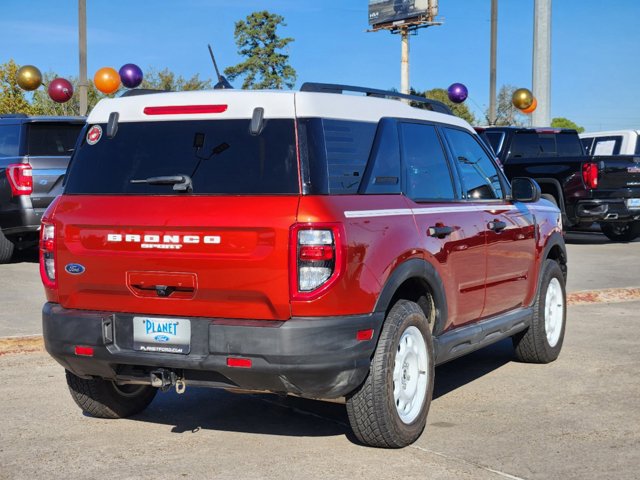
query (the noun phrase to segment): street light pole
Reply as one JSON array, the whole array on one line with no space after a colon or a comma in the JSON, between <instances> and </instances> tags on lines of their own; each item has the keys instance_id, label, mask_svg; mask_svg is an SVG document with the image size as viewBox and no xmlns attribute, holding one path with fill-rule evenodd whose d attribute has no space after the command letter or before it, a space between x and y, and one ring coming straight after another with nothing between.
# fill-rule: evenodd
<instances>
[{"instance_id":1,"label":"street light pole","mask_svg":"<svg viewBox=\"0 0 640 480\"><path fill-rule=\"evenodd\" d=\"M84 117L87 113L88 107L88 93L87 70L87 51L86 28L86 0L78 0L79 39L79 99L80 115Z\"/></svg>"},{"instance_id":2,"label":"street light pole","mask_svg":"<svg viewBox=\"0 0 640 480\"><path fill-rule=\"evenodd\" d=\"M490 99L489 116L488 120L490 125L495 125L497 117L496 104L496 86L497 64L497 31L498 9L498 0L491 0L491 24L490 69Z\"/></svg>"},{"instance_id":3,"label":"street light pole","mask_svg":"<svg viewBox=\"0 0 640 480\"><path fill-rule=\"evenodd\" d=\"M537 101L537 108L532 115L532 125L541 127L550 126L551 122L550 116L551 64L551 8L552 0L534 0L534 7L533 75L532 83L533 93Z\"/></svg>"},{"instance_id":4,"label":"street light pole","mask_svg":"<svg viewBox=\"0 0 640 480\"><path fill-rule=\"evenodd\" d=\"M410 94L409 69L409 29L405 27L401 29L401 45L402 43L401 52L401 93L406 94Z\"/></svg>"}]
</instances>

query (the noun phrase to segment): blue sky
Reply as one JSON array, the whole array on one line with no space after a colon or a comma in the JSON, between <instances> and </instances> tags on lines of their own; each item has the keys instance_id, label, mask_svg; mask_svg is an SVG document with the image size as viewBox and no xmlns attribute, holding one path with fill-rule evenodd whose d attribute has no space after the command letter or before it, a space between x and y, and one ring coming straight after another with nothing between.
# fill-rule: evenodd
<instances>
[{"instance_id":1,"label":"blue sky","mask_svg":"<svg viewBox=\"0 0 640 480\"><path fill-rule=\"evenodd\" d=\"M289 49L291 63L298 73L298 86L306 80L361 85L386 89L399 86L400 38L387 32L367 33L367 0L163 0L127 2L88 0L88 67L90 77L100 67L111 66L117 69L125 63L137 63L143 70L168 68L186 77L198 73L205 78L213 73L205 44L213 44L219 65L226 66L240 62L233 38L234 22L254 11L266 9L284 16L287 26L280 32L295 39ZM640 2L629 0L606 2L599 0L553 0L552 37L552 115L570 118L590 131L640 127L640 63L636 54L640 48ZM440 0L440 18L445 24L421 31L411 38L411 85L419 90L448 86L455 81L466 84L470 92L469 106L480 119L488 104L490 0ZM36 64L43 72L54 71L63 76L78 76L77 0L2 0L0 20L0 64L13 58L18 64ZM505 84L531 88L533 21L533 0L499 0L498 86Z\"/></svg>"}]
</instances>

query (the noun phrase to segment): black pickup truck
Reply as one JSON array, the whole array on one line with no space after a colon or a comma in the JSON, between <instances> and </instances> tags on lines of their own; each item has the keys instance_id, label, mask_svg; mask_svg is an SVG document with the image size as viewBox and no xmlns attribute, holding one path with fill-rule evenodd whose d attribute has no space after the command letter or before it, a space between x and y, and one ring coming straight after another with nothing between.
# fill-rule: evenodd
<instances>
[{"instance_id":1,"label":"black pickup truck","mask_svg":"<svg viewBox=\"0 0 640 480\"><path fill-rule=\"evenodd\" d=\"M78 135L86 119L77 117L32 117L20 114L13 115L0 115L0 263L6 263L10 261L15 250L37 245L41 216L54 198L62 192L62 181Z\"/></svg>"},{"instance_id":2,"label":"black pickup truck","mask_svg":"<svg viewBox=\"0 0 640 480\"><path fill-rule=\"evenodd\" d=\"M476 127L477 132L493 149L503 166L505 173L509 179L524 176L534 178L540 185L544 198L556 204L562 212L565 229L577 229L590 226L595 222L599 223L603 233L613 241L631 241L640 235L640 156L587 156L576 130L545 128L497 127Z\"/></svg>"}]
</instances>

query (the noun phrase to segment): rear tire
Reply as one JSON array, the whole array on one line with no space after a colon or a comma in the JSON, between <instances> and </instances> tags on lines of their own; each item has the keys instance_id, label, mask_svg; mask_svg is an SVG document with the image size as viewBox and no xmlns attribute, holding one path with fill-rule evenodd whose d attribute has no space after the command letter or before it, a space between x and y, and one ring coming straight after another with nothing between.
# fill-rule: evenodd
<instances>
[{"instance_id":1,"label":"rear tire","mask_svg":"<svg viewBox=\"0 0 640 480\"><path fill-rule=\"evenodd\" d=\"M559 264L552 260L546 260L542 267L540 285L534 305L534 312L532 322L528 329L512 337L516 356L519 361L529 363L549 363L557 359L561 350L565 333L566 319L566 302L565 281Z\"/></svg>"},{"instance_id":2,"label":"rear tire","mask_svg":"<svg viewBox=\"0 0 640 480\"><path fill-rule=\"evenodd\" d=\"M618 242L631 242L640 236L640 221L634 221L626 223L600 223L601 230L611 241Z\"/></svg>"},{"instance_id":3,"label":"rear tire","mask_svg":"<svg viewBox=\"0 0 640 480\"><path fill-rule=\"evenodd\" d=\"M386 448L401 448L413 443L423 432L433 393L434 379L434 350L428 322L422 310L416 303L404 300L400 300L393 306L386 319L381 333L376 351L372 360L368 377L358 390L348 396L346 405L350 424L358 440L367 445Z\"/></svg>"},{"instance_id":4,"label":"rear tire","mask_svg":"<svg viewBox=\"0 0 640 480\"><path fill-rule=\"evenodd\" d=\"M15 248L15 244L5 237L5 236L0 229L0 264L5 264L11 261Z\"/></svg>"},{"instance_id":5,"label":"rear tire","mask_svg":"<svg viewBox=\"0 0 640 480\"><path fill-rule=\"evenodd\" d=\"M100 379L83 379L66 370L66 379L72 397L78 406L86 413L95 417L112 419L128 417L141 412L151 403L157 392L157 388L145 385L118 385L111 381Z\"/></svg>"}]
</instances>

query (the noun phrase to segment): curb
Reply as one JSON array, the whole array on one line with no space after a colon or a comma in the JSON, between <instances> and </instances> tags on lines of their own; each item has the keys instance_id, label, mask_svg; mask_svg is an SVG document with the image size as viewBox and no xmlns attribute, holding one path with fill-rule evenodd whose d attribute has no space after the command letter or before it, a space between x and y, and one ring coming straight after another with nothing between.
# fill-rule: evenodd
<instances>
[{"instance_id":1,"label":"curb","mask_svg":"<svg viewBox=\"0 0 640 480\"><path fill-rule=\"evenodd\" d=\"M574 292L567 294L567 305L572 306L595 304L603 304L628 302L640 300L640 288L610 288L612 289L592 290ZM45 351L42 335L30 335L24 336L0 337L0 356L11 354L21 354L41 352Z\"/></svg>"}]
</instances>

